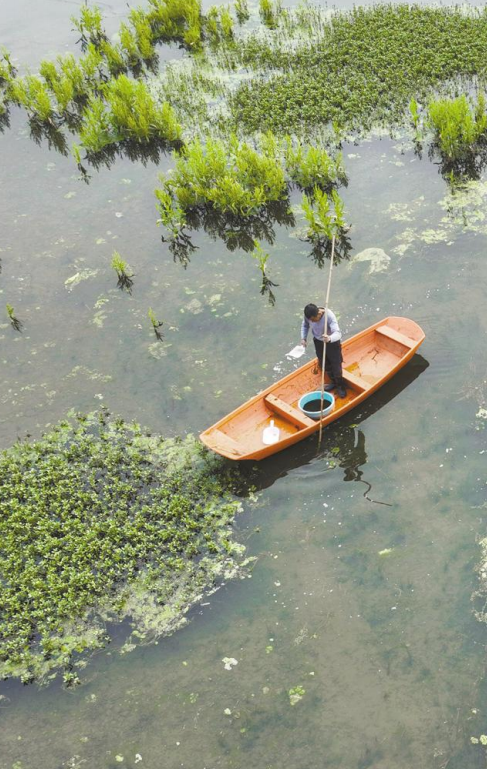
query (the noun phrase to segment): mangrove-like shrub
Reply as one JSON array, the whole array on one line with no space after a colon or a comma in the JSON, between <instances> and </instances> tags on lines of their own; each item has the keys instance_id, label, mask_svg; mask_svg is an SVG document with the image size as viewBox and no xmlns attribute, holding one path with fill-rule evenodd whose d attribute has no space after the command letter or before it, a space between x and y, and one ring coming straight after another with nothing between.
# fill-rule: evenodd
<instances>
[{"instance_id":1,"label":"mangrove-like shrub","mask_svg":"<svg viewBox=\"0 0 487 769\"><path fill-rule=\"evenodd\" d=\"M67 685L74 685L86 660L79 657L107 642L106 623L128 618L133 628L132 643L171 632L182 624L188 608L207 590L213 590L221 581L238 573L245 548L233 542L232 521L240 506L229 494L231 480L222 462L206 452L194 438L164 440L103 411L89 416L72 415L34 443L20 442L0 454L0 654L0 677L20 677L24 682L45 680L61 667Z\"/></svg>"}]
</instances>

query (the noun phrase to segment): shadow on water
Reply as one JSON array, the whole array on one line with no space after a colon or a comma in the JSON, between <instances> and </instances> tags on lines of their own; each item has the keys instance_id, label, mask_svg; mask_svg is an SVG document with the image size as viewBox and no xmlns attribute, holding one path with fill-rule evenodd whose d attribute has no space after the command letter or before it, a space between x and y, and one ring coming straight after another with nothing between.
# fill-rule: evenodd
<instances>
[{"instance_id":1,"label":"shadow on water","mask_svg":"<svg viewBox=\"0 0 487 769\"><path fill-rule=\"evenodd\" d=\"M339 420L326 428L325 439L321 448L317 451L317 438L315 434L295 445L259 463L241 463L242 476L245 480L238 494L245 495L250 487L262 490L271 486L280 478L285 476L294 469L302 467L318 459L329 459L344 470L344 481L354 481L364 483L369 487L364 494L369 501L377 502L370 493L370 484L362 478L367 459L365 435L357 426L373 415L397 396L428 368L429 363L423 356L416 354L409 363L373 395Z\"/></svg>"}]
</instances>

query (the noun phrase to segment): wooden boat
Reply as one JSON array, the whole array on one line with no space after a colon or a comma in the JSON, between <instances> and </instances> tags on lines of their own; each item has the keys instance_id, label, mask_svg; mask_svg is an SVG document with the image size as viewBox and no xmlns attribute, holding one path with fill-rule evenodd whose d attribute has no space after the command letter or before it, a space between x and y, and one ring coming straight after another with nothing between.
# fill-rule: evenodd
<instances>
[{"instance_id":1,"label":"wooden boat","mask_svg":"<svg viewBox=\"0 0 487 769\"><path fill-rule=\"evenodd\" d=\"M321 372L313 373L316 363L314 359L267 388L203 432L199 437L206 446L225 457L234 460L259 460L286 448L319 430L320 421L307 417L298 407L299 400L305 393L321 389ZM425 334L419 325L410 319L399 317L387 317L361 332L342 342L343 364L343 376L347 385L347 396L343 399L336 398L333 410L321 420L324 426L337 419L365 400L377 390L411 359L425 338ZM270 423L272 418L280 431L280 440L272 445L264 445L262 439L263 431Z\"/></svg>"}]
</instances>

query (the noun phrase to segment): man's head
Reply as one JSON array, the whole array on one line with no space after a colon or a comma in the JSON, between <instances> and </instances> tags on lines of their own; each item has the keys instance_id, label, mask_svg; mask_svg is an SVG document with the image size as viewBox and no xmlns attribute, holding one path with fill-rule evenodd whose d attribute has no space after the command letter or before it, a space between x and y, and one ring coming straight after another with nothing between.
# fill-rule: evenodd
<instances>
[{"instance_id":1,"label":"man's head","mask_svg":"<svg viewBox=\"0 0 487 769\"><path fill-rule=\"evenodd\" d=\"M317 305L310 303L305 306L304 310L304 314L307 320L316 321L319 319L319 309Z\"/></svg>"}]
</instances>

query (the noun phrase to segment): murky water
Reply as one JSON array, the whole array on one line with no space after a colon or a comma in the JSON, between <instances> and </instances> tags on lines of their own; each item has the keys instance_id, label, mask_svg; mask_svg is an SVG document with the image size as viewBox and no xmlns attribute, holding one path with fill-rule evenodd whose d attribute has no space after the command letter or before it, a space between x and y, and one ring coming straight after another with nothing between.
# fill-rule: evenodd
<instances>
[{"instance_id":1,"label":"murky water","mask_svg":"<svg viewBox=\"0 0 487 769\"><path fill-rule=\"evenodd\" d=\"M485 434L475 417L487 394L485 284L487 280L485 190L482 186L452 200L435 164L416 157L408 143L385 139L343 148L350 184L344 192L354 256L369 248L381 248L390 259L344 263L335 268L331 303L348 335L388 315L407 315L422 325L427 336L418 356L375 396L328 431L320 452L314 438L246 471L259 490L259 503L239 520L240 537L258 559L250 578L227 585L194 612L190 625L171 638L120 656L118 640L89 663L82 687L68 693L55 684L43 691L6 681L1 688L0 769L51 769L62 766L107 769L117 766L261 769L283 767L358 769L472 769L486 765L483 749L469 740L487 731L487 706L484 680L485 628L474 619L470 597L478 582L473 567L481 555L475 539L485 535ZM1 136L1 301L11 303L24 326L21 334L1 322L0 422L2 447L63 417L70 407L89 411L101 403L162 433L197 432L294 366L284 355L298 340L302 307L309 301L323 301L327 277L308 257L308 246L292 236L292 228L276 227L267 271L276 284L277 305L271 308L261 296L256 260L199 234L189 267L174 263L155 224L156 167L122 160L93 174L89 186L79 181L72 161L30 140L23 116L13 112L11 129ZM29 32L15 52L31 64L50 50L64 50L72 5L46 2L35 9L56 7L55 34L39 51L28 46ZM129 261L135 273L133 295L119 292L109 260L115 248ZM157 342L147 316L149 306L163 322L164 342ZM15 49L17 27L12 23L3 42ZM111 6L112 20L124 10L120 4ZM239 662L226 671L225 656ZM302 697L292 705L289 690Z\"/></svg>"}]
</instances>

